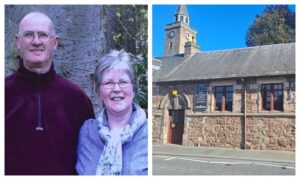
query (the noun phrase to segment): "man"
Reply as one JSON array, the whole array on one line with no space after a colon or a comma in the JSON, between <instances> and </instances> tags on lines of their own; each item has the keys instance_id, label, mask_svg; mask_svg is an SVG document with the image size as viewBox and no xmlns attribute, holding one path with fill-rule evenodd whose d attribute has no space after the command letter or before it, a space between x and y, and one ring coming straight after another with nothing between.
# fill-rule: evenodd
<instances>
[{"instance_id":1,"label":"man","mask_svg":"<svg viewBox=\"0 0 300 180\"><path fill-rule=\"evenodd\" d=\"M33 12L28 14L20 21L18 34L16 36L16 44L21 56L20 66L17 72L5 79L5 175L66 175L75 174L76 152L79 129L85 119L94 118L93 109L89 99L79 87L67 81L61 76L56 74L54 68L51 58L52 52L58 47L58 38L55 34L53 22L47 15L39 12Z\"/></svg>"}]
</instances>

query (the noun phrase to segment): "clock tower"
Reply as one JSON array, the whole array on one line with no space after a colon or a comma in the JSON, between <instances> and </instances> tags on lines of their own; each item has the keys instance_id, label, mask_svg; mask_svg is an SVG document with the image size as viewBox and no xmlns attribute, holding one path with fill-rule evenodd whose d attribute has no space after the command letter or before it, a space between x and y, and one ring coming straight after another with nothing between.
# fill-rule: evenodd
<instances>
[{"instance_id":1,"label":"clock tower","mask_svg":"<svg viewBox=\"0 0 300 180\"><path fill-rule=\"evenodd\" d=\"M179 5L176 12L174 16L174 22L165 26L165 30L166 34L165 34L164 55L167 56L172 56L178 54L185 54L186 56L186 52L190 53L191 54L196 52L200 52L199 48L200 47L196 45L196 38L197 30L192 28L189 26L190 20L187 10L187 9L186 5Z\"/></svg>"}]
</instances>

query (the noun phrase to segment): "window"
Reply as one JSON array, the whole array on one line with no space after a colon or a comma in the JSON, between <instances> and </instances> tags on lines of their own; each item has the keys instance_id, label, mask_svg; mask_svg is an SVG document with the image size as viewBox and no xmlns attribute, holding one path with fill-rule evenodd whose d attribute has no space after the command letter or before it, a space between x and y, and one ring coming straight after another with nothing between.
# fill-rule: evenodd
<instances>
[{"instance_id":1,"label":"window","mask_svg":"<svg viewBox=\"0 0 300 180\"><path fill-rule=\"evenodd\" d=\"M216 100L215 106L215 110L218 111L232 111L233 99L233 86L216 86L215 89L215 102Z\"/></svg>"},{"instance_id":2,"label":"window","mask_svg":"<svg viewBox=\"0 0 300 180\"><path fill-rule=\"evenodd\" d=\"M183 22L183 16L180 16L180 21Z\"/></svg>"},{"instance_id":3,"label":"window","mask_svg":"<svg viewBox=\"0 0 300 180\"><path fill-rule=\"evenodd\" d=\"M192 42L195 43L196 41L195 42L195 38L196 37L192 36Z\"/></svg>"},{"instance_id":4,"label":"window","mask_svg":"<svg viewBox=\"0 0 300 180\"><path fill-rule=\"evenodd\" d=\"M274 110L283 111L283 85L281 84L262 84L261 87L262 105L262 110L267 110L272 111Z\"/></svg>"},{"instance_id":5,"label":"window","mask_svg":"<svg viewBox=\"0 0 300 180\"><path fill-rule=\"evenodd\" d=\"M190 23L188 22L188 18L186 18L186 24Z\"/></svg>"},{"instance_id":6,"label":"window","mask_svg":"<svg viewBox=\"0 0 300 180\"><path fill-rule=\"evenodd\" d=\"M172 50L172 42L170 42L169 47L170 50Z\"/></svg>"}]
</instances>

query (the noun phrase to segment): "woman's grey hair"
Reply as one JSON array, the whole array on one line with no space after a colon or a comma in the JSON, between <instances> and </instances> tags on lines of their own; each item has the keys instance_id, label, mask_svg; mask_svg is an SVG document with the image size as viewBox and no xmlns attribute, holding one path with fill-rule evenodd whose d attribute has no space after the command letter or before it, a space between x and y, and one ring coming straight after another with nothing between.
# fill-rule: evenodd
<instances>
[{"instance_id":1,"label":"woman's grey hair","mask_svg":"<svg viewBox=\"0 0 300 180\"><path fill-rule=\"evenodd\" d=\"M130 79L133 85L133 90L136 95L138 87L136 80L136 78L133 67L133 62L132 62L130 57L131 55L123 50L120 51L116 50L111 50L108 54L101 58L96 67L95 74L95 82L96 88L95 86L96 93L99 93L99 87L101 83L104 71L109 69L110 70L123 70L126 72Z\"/></svg>"}]
</instances>

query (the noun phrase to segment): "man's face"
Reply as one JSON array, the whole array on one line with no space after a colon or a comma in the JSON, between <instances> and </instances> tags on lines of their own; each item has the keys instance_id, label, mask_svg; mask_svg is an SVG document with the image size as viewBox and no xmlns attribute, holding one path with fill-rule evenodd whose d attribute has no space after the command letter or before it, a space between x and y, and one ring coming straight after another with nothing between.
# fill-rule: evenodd
<instances>
[{"instance_id":1,"label":"man's face","mask_svg":"<svg viewBox=\"0 0 300 180\"><path fill-rule=\"evenodd\" d=\"M35 14L33 15L29 15L29 17L26 17L21 21L18 35L16 36L17 48L19 49L21 57L23 58L24 66L30 70L35 71L40 71L36 69L50 68L51 64L51 55L53 50L55 50L58 44L58 39L51 31L52 25L50 19L40 14Z\"/></svg>"}]
</instances>

